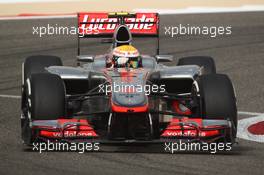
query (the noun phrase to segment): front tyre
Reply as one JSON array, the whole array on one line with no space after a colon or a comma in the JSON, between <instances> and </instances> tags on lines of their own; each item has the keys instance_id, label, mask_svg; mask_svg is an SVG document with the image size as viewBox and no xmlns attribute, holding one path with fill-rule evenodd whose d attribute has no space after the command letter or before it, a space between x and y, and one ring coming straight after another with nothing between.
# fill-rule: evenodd
<instances>
[{"instance_id":1,"label":"front tyre","mask_svg":"<svg viewBox=\"0 0 264 175\"><path fill-rule=\"evenodd\" d=\"M34 134L31 127L32 121L37 120L55 120L66 115L66 110L65 103L66 105L65 95L65 89L64 84L61 78L57 75L46 73L38 73L36 74L32 74L31 77L26 80L25 88L26 94L26 113L24 113L24 119L22 119L22 137L26 145L30 145L34 141L35 137L35 132Z\"/></svg>"},{"instance_id":2,"label":"front tyre","mask_svg":"<svg viewBox=\"0 0 264 175\"><path fill-rule=\"evenodd\" d=\"M180 58L177 65L179 66L186 65L196 65L202 67L203 67L203 74L215 74L216 72L216 68L215 63L213 58L208 56L189 56L191 57L186 57Z\"/></svg>"},{"instance_id":3,"label":"front tyre","mask_svg":"<svg viewBox=\"0 0 264 175\"><path fill-rule=\"evenodd\" d=\"M233 140L236 138L237 126L237 114L236 99L234 89L232 83L227 75L221 74L211 74L207 75L203 75L199 77L197 81L199 90L200 98L201 114L204 119L223 119L231 121L231 127L232 131L230 136L231 137L226 139L229 140Z\"/></svg>"},{"instance_id":4,"label":"front tyre","mask_svg":"<svg viewBox=\"0 0 264 175\"><path fill-rule=\"evenodd\" d=\"M61 58L57 57L58 56L44 55L33 55L35 56L31 56L27 58L23 64L22 71L23 78L22 76L22 82L23 86L25 82L32 74L38 73L42 73L47 72L45 69L46 67L53 66L62 66L62 63Z\"/></svg>"},{"instance_id":5,"label":"front tyre","mask_svg":"<svg viewBox=\"0 0 264 175\"><path fill-rule=\"evenodd\" d=\"M21 102L22 118L25 117L22 115L27 115L24 113L27 113L26 108L27 101L26 93L25 87L26 89L26 80L29 79L30 79L31 75L39 73L48 73L48 71L44 68L51 66L62 66L62 63L61 58L57 57L58 56L42 55L36 55L28 57L22 65L22 98Z\"/></svg>"}]
</instances>

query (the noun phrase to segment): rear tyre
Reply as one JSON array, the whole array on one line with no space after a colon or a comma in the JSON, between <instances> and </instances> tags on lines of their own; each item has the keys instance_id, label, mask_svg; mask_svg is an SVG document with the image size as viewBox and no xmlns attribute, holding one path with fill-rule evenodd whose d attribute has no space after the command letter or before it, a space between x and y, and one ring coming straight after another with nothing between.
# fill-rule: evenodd
<instances>
[{"instance_id":1,"label":"rear tyre","mask_svg":"<svg viewBox=\"0 0 264 175\"><path fill-rule=\"evenodd\" d=\"M236 138L237 126L237 114L236 99L234 89L232 83L228 77L227 75L219 74L211 74L209 75L203 75L199 77L197 81L198 83L199 93L201 98L200 103L201 108L200 111L203 118L208 119L227 119L231 121L232 125L232 133L230 137L228 140Z\"/></svg>"},{"instance_id":2,"label":"rear tyre","mask_svg":"<svg viewBox=\"0 0 264 175\"><path fill-rule=\"evenodd\" d=\"M37 74L32 74L30 78L28 78L25 85L26 97L26 103L27 111L24 116L24 120L22 120L22 137L26 145L30 145L34 141L35 137L34 132L33 134L30 125L30 123L35 120L55 120L61 117L65 116L65 100L65 89L64 84L60 77L57 75L45 73L39 73Z\"/></svg>"},{"instance_id":3,"label":"rear tyre","mask_svg":"<svg viewBox=\"0 0 264 175\"><path fill-rule=\"evenodd\" d=\"M193 56L189 57L186 57L180 58L177 65L181 66L184 65L196 65L204 68L204 70L203 74L215 74L216 72L216 68L214 60L212 57L204 56Z\"/></svg>"}]
</instances>

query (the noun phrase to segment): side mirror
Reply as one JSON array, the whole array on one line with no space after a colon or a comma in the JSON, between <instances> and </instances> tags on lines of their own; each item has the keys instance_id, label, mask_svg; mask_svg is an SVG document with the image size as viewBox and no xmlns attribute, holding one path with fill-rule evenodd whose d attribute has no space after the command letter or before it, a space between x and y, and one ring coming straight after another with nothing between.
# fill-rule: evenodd
<instances>
[{"instance_id":1,"label":"side mirror","mask_svg":"<svg viewBox=\"0 0 264 175\"><path fill-rule=\"evenodd\" d=\"M78 56L77 57L77 61L82 62L89 62L87 63L92 62L94 61L94 56L90 55L80 55Z\"/></svg>"},{"instance_id":2,"label":"side mirror","mask_svg":"<svg viewBox=\"0 0 264 175\"><path fill-rule=\"evenodd\" d=\"M159 63L164 62L172 62L173 60L173 55L156 55L155 57L157 62Z\"/></svg>"}]
</instances>

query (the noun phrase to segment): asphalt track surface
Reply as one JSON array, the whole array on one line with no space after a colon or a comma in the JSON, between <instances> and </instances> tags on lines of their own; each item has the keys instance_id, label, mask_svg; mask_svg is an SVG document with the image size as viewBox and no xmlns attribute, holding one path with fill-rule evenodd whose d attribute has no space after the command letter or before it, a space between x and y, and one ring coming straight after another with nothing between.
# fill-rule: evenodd
<instances>
[{"instance_id":1,"label":"asphalt track surface","mask_svg":"<svg viewBox=\"0 0 264 175\"><path fill-rule=\"evenodd\" d=\"M137 146L113 147L110 151L80 154L73 152L50 152L40 153L23 150L20 138L20 100L15 98L6 98L0 97L0 174L108 174L231 174L235 175L250 174L261 175L264 171L264 144L239 139L233 151L226 153L213 154L201 153L181 153L171 154L145 146ZM228 73L236 88L239 111L264 112L264 78L264 12L250 13L210 14L171 15L161 17L161 25L174 26L180 23L194 25L217 26L221 25L225 26L232 25L232 35L213 38L206 36L180 36L172 38L165 36L163 26L161 30L161 52L173 54L176 59L184 56L195 55L209 55L215 58L218 73ZM0 21L0 94L20 95L21 73L21 64L29 55L44 54L61 56L65 65L74 65L76 53L76 36L45 36L41 38L32 34L32 26L45 26L49 24L65 26L74 26L77 19L42 19L40 20L24 20ZM85 50L90 49L101 52L108 46L99 45L89 41ZM141 52L149 52L148 40L139 43ZM239 118L250 117L245 115L240 115Z\"/></svg>"}]
</instances>

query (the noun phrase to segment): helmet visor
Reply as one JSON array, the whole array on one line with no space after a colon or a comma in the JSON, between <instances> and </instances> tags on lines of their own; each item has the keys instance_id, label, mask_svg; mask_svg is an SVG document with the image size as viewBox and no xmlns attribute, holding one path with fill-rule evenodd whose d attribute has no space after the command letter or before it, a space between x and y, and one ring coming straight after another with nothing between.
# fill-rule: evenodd
<instances>
[{"instance_id":1,"label":"helmet visor","mask_svg":"<svg viewBox=\"0 0 264 175\"><path fill-rule=\"evenodd\" d=\"M129 59L129 63L132 68L138 68L139 66L139 64L138 57L132 57Z\"/></svg>"}]
</instances>

